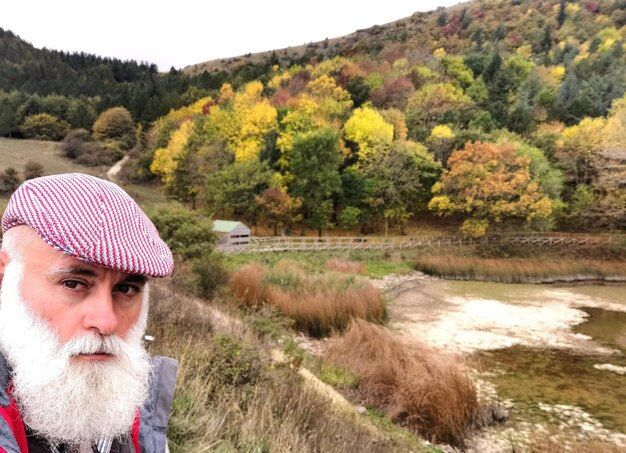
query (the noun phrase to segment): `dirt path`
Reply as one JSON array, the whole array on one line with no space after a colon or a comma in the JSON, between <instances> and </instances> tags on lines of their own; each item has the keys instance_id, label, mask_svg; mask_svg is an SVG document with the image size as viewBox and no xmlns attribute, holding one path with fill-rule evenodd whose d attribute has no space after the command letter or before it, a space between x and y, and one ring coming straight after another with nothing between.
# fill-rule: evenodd
<instances>
[{"instance_id":1,"label":"dirt path","mask_svg":"<svg viewBox=\"0 0 626 453\"><path fill-rule=\"evenodd\" d=\"M112 181L114 180L116 176L122 168L124 164L128 161L129 157L128 155L125 155L121 160L117 162L107 171L106 175L107 179L111 180Z\"/></svg>"}]
</instances>

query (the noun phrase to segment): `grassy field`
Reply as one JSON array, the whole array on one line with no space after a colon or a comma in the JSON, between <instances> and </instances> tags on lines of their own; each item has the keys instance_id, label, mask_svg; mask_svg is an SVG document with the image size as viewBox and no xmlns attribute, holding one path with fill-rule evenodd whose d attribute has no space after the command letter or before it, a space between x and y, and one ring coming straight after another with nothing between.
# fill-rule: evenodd
<instances>
[{"instance_id":1,"label":"grassy field","mask_svg":"<svg viewBox=\"0 0 626 453\"><path fill-rule=\"evenodd\" d=\"M104 169L95 169L74 164L71 160L62 158L57 151L58 143L54 142L31 140L23 140L0 138L0 171L4 171L8 167L13 167L21 173L27 161L34 161L39 163L43 166L45 174L51 174L75 172L89 173L98 176L104 175Z\"/></svg>"},{"instance_id":2,"label":"grassy field","mask_svg":"<svg viewBox=\"0 0 626 453\"><path fill-rule=\"evenodd\" d=\"M59 154L57 142L0 138L0 173L9 167L13 167L22 175L25 164L31 160L42 165L44 170L44 175L78 172L89 174L100 177L104 177L108 168L104 167L93 168L76 164L72 160L64 158ZM156 187L132 185L122 186L143 208L152 207L168 202L160 189ZM0 194L0 210L3 211L8 201L8 196Z\"/></svg>"}]
</instances>

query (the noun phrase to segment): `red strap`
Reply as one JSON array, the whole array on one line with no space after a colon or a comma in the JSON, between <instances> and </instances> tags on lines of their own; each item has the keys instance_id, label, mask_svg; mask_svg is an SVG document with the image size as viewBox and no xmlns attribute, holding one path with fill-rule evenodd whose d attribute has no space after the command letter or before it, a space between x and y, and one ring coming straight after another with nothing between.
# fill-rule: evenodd
<instances>
[{"instance_id":1,"label":"red strap","mask_svg":"<svg viewBox=\"0 0 626 453\"><path fill-rule=\"evenodd\" d=\"M12 397L12 384L8 384L7 393L11 402L7 407L2 407L0 404L0 414L8 424L12 432L21 453L28 453L28 448L26 434L24 424L20 413L15 402ZM5 450L0 448L1 452Z\"/></svg>"},{"instance_id":2,"label":"red strap","mask_svg":"<svg viewBox=\"0 0 626 453\"><path fill-rule=\"evenodd\" d=\"M138 453L140 452L139 445L139 434L140 418L140 414L137 410L137 414L132 427L131 432L131 436L133 444L134 444L135 450Z\"/></svg>"}]
</instances>

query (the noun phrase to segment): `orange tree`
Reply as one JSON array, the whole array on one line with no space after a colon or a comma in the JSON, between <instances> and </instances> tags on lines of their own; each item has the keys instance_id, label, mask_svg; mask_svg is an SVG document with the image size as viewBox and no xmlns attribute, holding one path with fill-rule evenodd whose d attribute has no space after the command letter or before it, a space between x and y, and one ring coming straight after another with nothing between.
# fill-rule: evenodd
<instances>
[{"instance_id":1,"label":"orange tree","mask_svg":"<svg viewBox=\"0 0 626 453\"><path fill-rule=\"evenodd\" d=\"M530 225L537 222L548 220L552 214L553 202L543 191L531 173L531 158L519 154L514 145L476 142L466 144L463 150L453 152L448 162L449 168L443 174L440 180L433 187L434 196L429 203L429 208L442 216L457 213L467 216L461 227L463 233L473 236L483 236L491 223L498 223L508 218L524 219Z\"/></svg>"}]
</instances>

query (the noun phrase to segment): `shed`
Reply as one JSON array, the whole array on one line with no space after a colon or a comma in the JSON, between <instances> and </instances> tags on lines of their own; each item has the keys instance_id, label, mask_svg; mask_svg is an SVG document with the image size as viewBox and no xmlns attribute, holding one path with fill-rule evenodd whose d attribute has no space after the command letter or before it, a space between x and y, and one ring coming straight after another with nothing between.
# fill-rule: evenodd
<instances>
[{"instance_id":1,"label":"shed","mask_svg":"<svg viewBox=\"0 0 626 453\"><path fill-rule=\"evenodd\" d=\"M214 220L213 225L213 229L216 233L218 238L217 245L242 245L250 243L251 230L244 224L237 221Z\"/></svg>"}]
</instances>

